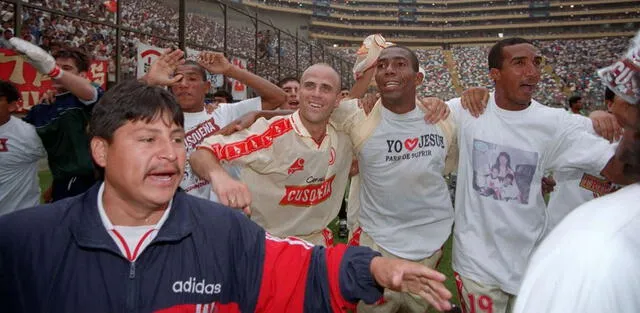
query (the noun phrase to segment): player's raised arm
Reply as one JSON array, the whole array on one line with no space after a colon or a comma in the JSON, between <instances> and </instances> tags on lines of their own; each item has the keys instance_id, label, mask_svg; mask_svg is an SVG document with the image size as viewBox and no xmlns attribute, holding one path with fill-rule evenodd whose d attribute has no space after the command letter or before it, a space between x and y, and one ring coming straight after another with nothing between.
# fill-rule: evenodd
<instances>
[{"instance_id":1,"label":"player's raised arm","mask_svg":"<svg viewBox=\"0 0 640 313\"><path fill-rule=\"evenodd\" d=\"M246 70L233 65L228 60L222 53L216 52L207 52L201 52L198 58L198 63L210 72L214 74L222 74L225 76L233 78L244 83L254 89L261 98L262 102L262 109L267 110L272 110L277 108L286 101L287 96L281 88L273 84L267 80Z\"/></svg>"}]
</instances>

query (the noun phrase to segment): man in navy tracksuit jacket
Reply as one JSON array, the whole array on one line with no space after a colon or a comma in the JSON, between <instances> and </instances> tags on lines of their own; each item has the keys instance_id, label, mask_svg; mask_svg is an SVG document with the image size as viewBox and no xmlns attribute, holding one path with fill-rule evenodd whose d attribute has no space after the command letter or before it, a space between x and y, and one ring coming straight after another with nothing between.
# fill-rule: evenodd
<instances>
[{"instance_id":1,"label":"man in navy tracksuit jacket","mask_svg":"<svg viewBox=\"0 0 640 313\"><path fill-rule=\"evenodd\" d=\"M95 107L90 124L92 157L98 168L103 170L104 180L83 194L48 205L20 211L0 217L0 311L5 312L252 312L343 312L361 299L370 303L381 299L383 287L413 292L430 299L437 308L448 309L450 294L442 284L445 276L415 263L382 257L367 248L339 246L328 248L316 247L295 238L285 239L273 238L240 213L223 206L176 191L183 173L186 159L182 113L172 95L165 90L133 81L112 88ZM165 61L175 66L170 56L164 55Z\"/></svg>"}]
</instances>

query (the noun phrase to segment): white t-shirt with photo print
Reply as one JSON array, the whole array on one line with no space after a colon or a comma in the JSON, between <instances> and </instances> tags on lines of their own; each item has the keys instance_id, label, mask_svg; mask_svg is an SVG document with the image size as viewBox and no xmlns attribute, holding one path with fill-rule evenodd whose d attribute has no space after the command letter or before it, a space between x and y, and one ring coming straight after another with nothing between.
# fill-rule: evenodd
<instances>
[{"instance_id":1,"label":"white t-shirt with photo print","mask_svg":"<svg viewBox=\"0 0 640 313\"><path fill-rule=\"evenodd\" d=\"M211 113L207 113L206 110L196 113L184 113L185 121L185 144L187 152L187 161L185 165L185 172L180 187L188 193L197 197L218 202L218 197L211 189L211 185L205 180L199 178L192 170L188 159L191 154L202 141L213 133L226 126L243 115L252 111L261 110L262 106L261 98L258 97L234 103L228 103L222 104L215 110ZM235 177L239 177L239 169L236 167L226 167L228 172Z\"/></svg>"},{"instance_id":2,"label":"white t-shirt with photo print","mask_svg":"<svg viewBox=\"0 0 640 313\"><path fill-rule=\"evenodd\" d=\"M541 192L541 180L546 170L577 168L596 174L602 170L614 153L613 147L605 140L594 135L586 129L591 126L582 119L578 119L560 109L549 108L535 101L525 109L520 111L502 110L496 104L492 93L485 113L476 119L462 108L459 98L450 100L449 104L457 125L460 154L456 194L453 263L454 270L464 277L469 278L483 284L497 286L507 293L517 294L529 257L544 233L547 216L546 207ZM515 201L496 192L479 186L477 182L484 175L490 174L493 167L503 168L502 172L513 172L513 181L519 192L519 199Z\"/></svg>"}]
</instances>

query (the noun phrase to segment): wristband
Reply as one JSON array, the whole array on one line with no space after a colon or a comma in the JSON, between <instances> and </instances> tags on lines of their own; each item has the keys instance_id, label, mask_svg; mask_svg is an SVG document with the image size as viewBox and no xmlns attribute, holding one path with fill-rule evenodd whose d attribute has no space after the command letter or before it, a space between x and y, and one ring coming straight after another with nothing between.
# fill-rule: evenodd
<instances>
[{"instance_id":1,"label":"wristband","mask_svg":"<svg viewBox=\"0 0 640 313\"><path fill-rule=\"evenodd\" d=\"M59 67L57 66L56 65L52 71L48 73L48 77L49 76L54 79L60 79L63 75L64 71Z\"/></svg>"}]
</instances>

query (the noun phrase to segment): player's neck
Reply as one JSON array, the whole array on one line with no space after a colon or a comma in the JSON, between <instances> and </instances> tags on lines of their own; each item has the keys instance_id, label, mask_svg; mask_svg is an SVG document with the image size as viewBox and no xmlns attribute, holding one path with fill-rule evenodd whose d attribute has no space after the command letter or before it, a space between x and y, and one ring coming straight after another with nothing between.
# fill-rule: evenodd
<instances>
[{"instance_id":1,"label":"player's neck","mask_svg":"<svg viewBox=\"0 0 640 313\"><path fill-rule=\"evenodd\" d=\"M182 111L185 113L199 113L203 111L204 111L205 107L204 102L202 104L189 108L185 108L181 107Z\"/></svg>"},{"instance_id":2,"label":"player's neck","mask_svg":"<svg viewBox=\"0 0 640 313\"><path fill-rule=\"evenodd\" d=\"M98 201L102 201L105 213L113 225L124 226L133 226L156 225L162 217L169 204L165 203L162 207L152 208L147 207L141 204L136 204L119 196L116 191L105 183L105 187L102 199Z\"/></svg>"},{"instance_id":3,"label":"player's neck","mask_svg":"<svg viewBox=\"0 0 640 313\"><path fill-rule=\"evenodd\" d=\"M8 123L11 117L10 113L9 115L8 113L5 118L5 116L0 116L0 126L4 125L4 124Z\"/></svg>"},{"instance_id":4,"label":"player's neck","mask_svg":"<svg viewBox=\"0 0 640 313\"><path fill-rule=\"evenodd\" d=\"M328 121L321 122L319 123L312 123L307 121L303 118L301 118L301 121L307 131L313 139L318 145L321 144L326 134Z\"/></svg>"},{"instance_id":5,"label":"player's neck","mask_svg":"<svg viewBox=\"0 0 640 313\"><path fill-rule=\"evenodd\" d=\"M384 107L390 111L396 114L404 114L410 112L415 109L416 105L415 94L411 95L408 95L396 98L388 98L381 94L381 102Z\"/></svg>"},{"instance_id":6,"label":"player's neck","mask_svg":"<svg viewBox=\"0 0 640 313\"><path fill-rule=\"evenodd\" d=\"M496 90L494 96L496 104L498 107L504 110L511 111L520 111L525 109L528 108L531 103L531 101L525 105L517 103L513 101L508 98L503 90L496 88Z\"/></svg>"}]
</instances>

